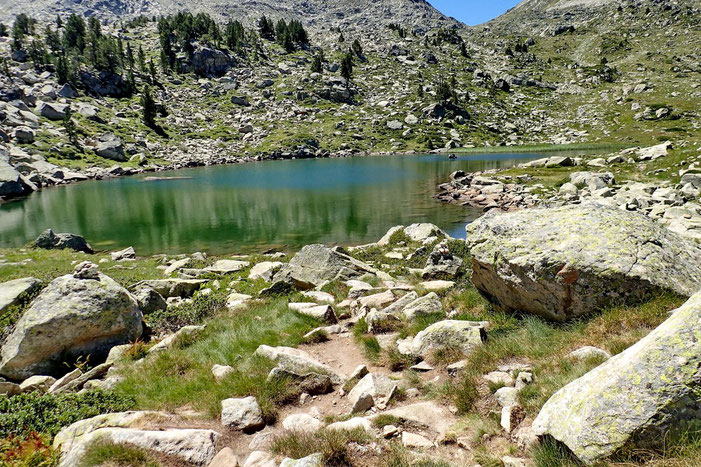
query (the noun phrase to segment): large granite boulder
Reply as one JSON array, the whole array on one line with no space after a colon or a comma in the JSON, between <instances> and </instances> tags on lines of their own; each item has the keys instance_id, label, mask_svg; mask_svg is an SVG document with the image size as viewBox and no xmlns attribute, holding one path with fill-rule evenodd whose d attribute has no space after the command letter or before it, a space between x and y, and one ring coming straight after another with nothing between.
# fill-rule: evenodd
<instances>
[{"instance_id":1,"label":"large granite boulder","mask_svg":"<svg viewBox=\"0 0 701 467\"><path fill-rule=\"evenodd\" d=\"M94 252L91 246L86 241L84 237L75 234L67 233L54 233L52 229L47 229L39 235L34 242L34 246L38 248L49 249L70 249L91 254Z\"/></svg>"},{"instance_id":2,"label":"large granite boulder","mask_svg":"<svg viewBox=\"0 0 701 467\"><path fill-rule=\"evenodd\" d=\"M177 459L185 465L207 466L216 455L216 444L221 435L217 432L204 429L145 429L144 426L153 425L159 427L169 423L180 426L182 422L165 413L159 412L122 412L99 415L95 417L78 421L60 431L53 440L53 447L61 453L59 467L71 467L82 464L84 455L89 447L96 442L103 442L128 445L164 455Z\"/></svg>"},{"instance_id":3,"label":"large granite boulder","mask_svg":"<svg viewBox=\"0 0 701 467\"><path fill-rule=\"evenodd\" d=\"M66 112L68 108L67 104L52 103L44 102L40 102L37 106L37 111L41 116L53 121L64 120L66 119Z\"/></svg>"},{"instance_id":4,"label":"large granite boulder","mask_svg":"<svg viewBox=\"0 0 701 467\"><path fill-rule=\"evenodd\" d=\"M235 63L234 58L228 53L224 51L207 47L200 47L192 53L190 60L190 64L193 71L200 76L220 76L226 73Z\"/></svg>"},{"instance_id":5,"label":"large granite boulder","mask_svg":"<svg viewBox=\"0 0 701 467\"><path fill-rule=\"evenodd\" d=\"M121 162L127 161L127 157L124 151L124 146L122 140L114 134L108 133L100 137L95 148L95 151L98 156L108 159Z\"/></svg>"},{"instance_id":6,"label":"large granite boulder","mask_svg":"<svg viewBox=\"0 0 701 467\"><path fill-rule=\"evenodd\" d=\"M274 277L275 282L283 281L294 284L300 288L305 288L302 284L309 284L308 289L336 279L347 280L355 278L367 273L373 273L374 269L368 265L351 257L341 247L331 248L318 244L312 244L304 247L292 258L290 262L282 267Z\"/></svg>"},{"instance_id":7,"label":"large granite boulder","mask_svg":"<svg viewBox=\"0 0 701 467\"><path fill-rule=\"evenodd\" d=\"M119 74L106 71L96 73L86 70L80 70L78 73L78 78L81 84L87 93L101 96L120 97L127 97L131 95L132 91L130 84Z\"/></svg>"},{"instance_id":8,"label":"large granite boulder","mask_svg":"<svg viewBox=\"0 0 701 467\"><path fill-rule=\"evenodd\" d=\"M472 281L479 291L492 302L497 309L532 313L551 320L562 321L589 313L614 304L640 302L661 291L667 291L689 296L696 292L701 282L701 248L691 241L684 239L646 216L594 203L548 209L533 209L504 214L488 214L467 226L467 243L472 256Z\"/></svg>"},{"instance_id":9,"label":"large granite boulder","mask_svg":"<svg viewBox=\"0 0 701 467\"><path fill-rule=\"evenodd\" d=\"M671 314L670 318L637 343L561 389L548 400L533 423L534 434L541 436L548 435L563 443L580 459L587 464L595 463L624 447L643 449L662 447L674 432L681 433L698 423L701 413L701 401L698 390L701 384L701 293L697 293Z\"/></svg>"},{"instance_id":10,"label":"large granite boulder","mask_svg":"<svg viewBox=\"0 0 701 467\"><path fill-rule=\"evenodd\" d=\"M112 346L136 340L142 333L142 315L135 300L124 288L107 276L98 273L97 279L78 278L77 273L62 276L52 281L41 293L17 322L13 333L8 337L1 350L0 375L13 379L24 379L36 374L50 375L66 369L63 363L82 355L92 355L91 362L95 362L104 357Z\"/></svg>"}]
</instances>

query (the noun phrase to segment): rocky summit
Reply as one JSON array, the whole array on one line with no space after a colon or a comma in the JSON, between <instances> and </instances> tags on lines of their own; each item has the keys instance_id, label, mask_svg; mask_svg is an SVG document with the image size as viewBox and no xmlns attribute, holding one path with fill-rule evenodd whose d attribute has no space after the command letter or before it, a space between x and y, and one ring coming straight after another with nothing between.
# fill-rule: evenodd
<instances>
[{"instance_id":1,"label":"rocky summit","mask_svg":"<svg viewBox=\"0 0 701 467\"><path fill-rule=\"evenodd\" d=\"M169 0L5 0L0 11L0 465L180 467L463 466L701 466L701 79L701 6L697 0L526 0L482 25L468 26L421 0L313 0L176 2Z\"/></svg>"}]
</instances>

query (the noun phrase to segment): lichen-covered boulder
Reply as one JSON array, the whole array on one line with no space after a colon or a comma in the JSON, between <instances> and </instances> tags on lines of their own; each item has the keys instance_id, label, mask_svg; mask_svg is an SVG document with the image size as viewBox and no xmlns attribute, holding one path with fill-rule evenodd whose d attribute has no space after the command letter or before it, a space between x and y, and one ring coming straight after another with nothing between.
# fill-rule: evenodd
<instances>
[{"instance_id":1,"label":"lichen-covered boulder","mask_svg":"<svg viewBox=\"0 0 701 467\"><path fill-rule=\"evenodd\" d=\"M476 347L481 345L486 336L485 327L487 323L481 322L477 322L457 320L446 320L435 323L417 334L412 341L412 352L415 356L419 356L424 358L431 352L441 350L457 350L466 354Z\"/></svg>"},{"instance_id":2,"label":"lichen-covered boulder","mask_svg":"<svg viewBox=\"0 0 701 467\"><path fill-rule=\"evenodd\" d=\"M41 293L17 322L14 332L8 337L1 350L0 374L12 379L24 379L36 374L52 374L61 369L65 370L63 363L82 355L92 355L91 363L105 356L112 346L136 340L142 333L142 315L134 298L123 287L107 276L99 274L97 279L81 279L70 273L53 280Z\"/></svg>"},{"instance_id":3,"label":"lichen-covered boulder","mask_svg":"<svg viewBox=\"0 0 701 467\"><path fill-rule=\"evenodd\" d=\"M563 443L583 462L590 464L607 457L623 447L647 449L661 447L672 430L682 432L690 428L686 421L698 422L701 415L701 398L697 389L701 386L701 293L697 293L673 313L670 318L637 343L561 389L547 401L532 425L534 433L539 436L548 435Z\"/></svg>"},{"instance_id":4,"label":"lichen-covered boulder","mask_svg":"<svg viewBox=\"0 0 701 467\"><path fill-rule=\"evenodd\" d=\"M336 279L345 280L356 278L366 273L375 271L370 266L349 256L341 247L331 248L318 244L304 246L292 259L289 263L283 266L274 276L275 282L282 281L297 284L307 283L316 286Z\"/></svg>"},{"instance_id":5,"label":"lichen-covered boulder","mask_svg":"<svg viewBox=\"0 0 701 467\"><path fill-rule=\"evenodd\" d=\"M598 310L607 306L644 300L661 291L667 291L689 296L696 292L701 282L701 248L691 241L686 240L644 215L625 211L595 203L544 209L533 209L504 214L488 214L467 226L467 242L472 258L472 281L478 290L500 310L527 312L552 320L562 321Z\"/></svg>"}]
</instances>

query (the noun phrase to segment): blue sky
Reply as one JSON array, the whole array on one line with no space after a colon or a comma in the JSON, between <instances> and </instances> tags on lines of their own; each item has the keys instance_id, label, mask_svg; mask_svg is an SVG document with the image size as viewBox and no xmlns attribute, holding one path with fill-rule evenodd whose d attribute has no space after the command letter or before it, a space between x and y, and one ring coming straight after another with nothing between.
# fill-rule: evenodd
<instances>
[{"instance_id":1,"label":"blue sky","mask_svg":"<svg viewBox=\"0 0 701 467\"><path fill-rule=\"evenodd\" d=\"M445 14L453 17L469 25L474 25L483 23L498 16L506 11L520 2L520 0L428 0L432 5Z\"/></svg>"}]
</instances>

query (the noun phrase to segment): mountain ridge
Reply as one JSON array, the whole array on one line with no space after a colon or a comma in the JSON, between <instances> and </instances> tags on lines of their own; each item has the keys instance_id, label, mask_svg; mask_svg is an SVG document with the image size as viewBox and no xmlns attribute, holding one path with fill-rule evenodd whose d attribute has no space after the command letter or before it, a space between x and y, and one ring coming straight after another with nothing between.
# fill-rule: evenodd
<instances>
[{"instance_id":1,"label":"mountain ridge","mask_svg":"<svg viewBox=\"0 0 701 467\"><path fill-rule=\"evenodd\" d=\"M1 21L11 22L14 15L24 12L37 19L50 20L58 14L64 15L74 13L86 16L97 16L109 22L141 15L155 16L171 14L186 10L194 13L203 12L224 23L229 19L237 19L251 25L263 14L274 18L297 19L313 29L342 28L346 29L381 28L393 22L413 31L423 32L440 27L463 28L464 24L455 19L443 14L425 0L385 0L381 1L361 0L282 0L275 2L255 0L232 1L220 0L200 0L196 2L186 2L167 0L86 0L79 2L68 0L11 0L0 16Z\"/></svg>"}]
</instances>

